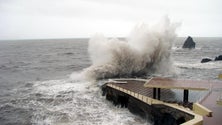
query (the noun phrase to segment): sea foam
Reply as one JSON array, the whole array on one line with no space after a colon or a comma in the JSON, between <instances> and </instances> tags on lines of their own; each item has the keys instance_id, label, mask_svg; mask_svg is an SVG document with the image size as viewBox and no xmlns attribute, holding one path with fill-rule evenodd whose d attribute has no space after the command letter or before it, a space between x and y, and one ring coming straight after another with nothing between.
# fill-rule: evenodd
<instances>
[{"instance_id":1,"label":"sea foam","mask_svg":"<svg viewBox=\"0 0 222 125\"><path fill-rule=\"evenodd\" d=\"M89 68L84 69L83 74L88 78L95 79L99 79L119 77L137 77L149 75L155 73L162 74L171 73L173 68L171 57L171 51L172 45L177 35L176 35L175 31L179 23L171 23L168 17L166 17L159 23L155 25L150 26L146 24L140 24L136 25L126 40L120 40L116 38L110 38L112 39L107 38L100 34L97 34L89 40L89 45L88 50L92 64Z\"/></svg>"}]
</instances>

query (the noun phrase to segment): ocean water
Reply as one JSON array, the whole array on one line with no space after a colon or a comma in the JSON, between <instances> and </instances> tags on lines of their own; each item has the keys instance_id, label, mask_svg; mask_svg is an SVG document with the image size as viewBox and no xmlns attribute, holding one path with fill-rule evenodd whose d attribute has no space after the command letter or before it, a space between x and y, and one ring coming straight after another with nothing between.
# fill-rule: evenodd
<instances>
[{"instance_id":1,"label":"ocean water","mask_svg":"<svg viewBox=\"0 0 222 125\"><path fill-rule=\"evenodd\" d=\"M206 37L199 37L197 38L193 38L196 43L196 49L188 50L190 49L182 49L181 47L183 44L186 38L177 38L175 43L173 47L172 56L174 61L174 65L177 67L178 71L178 77L181 78L187 79L204 80L209 80L218 81L218 74L222 74L222 62L220 61L214 61L206 63L200 63L200 61L204 58L210 58L214 60L216 56L222 55L222 38Z\"/></svg>"},{"instance_id":2,"label":"ocean water","mask_svg":"<svg viewBox=\"0 0 222 125\"><path fill-rule=\"evenodd\" d=\"M129 125L138 124L140 125L153 124L142 119L138 116L130 113L127 109L115 107L112 103L106 100L101 96L101 92L99 88L99 84L104 81L98 81L82 80L80 74L84 69L92 65L92 62L88 53L89 39L58 39L56 40L50 39L48 40L28 40L0 41L0 124L3 125L10 124L27 125L31 124L42 125L92 125L111 125L116 124ZM199 38L193 38L196 43L196 49L181 49L183 43L186 38L177 38L173 45L171 53L172 55L173 64L177 73L170 77L186 79L221 81L218 78L218 74L222 73L222 61L214 61L207 63L200 63L202 58L207 57L214 59L217 56L222 54L222 38Z\"/></svg>"}]
</instances>

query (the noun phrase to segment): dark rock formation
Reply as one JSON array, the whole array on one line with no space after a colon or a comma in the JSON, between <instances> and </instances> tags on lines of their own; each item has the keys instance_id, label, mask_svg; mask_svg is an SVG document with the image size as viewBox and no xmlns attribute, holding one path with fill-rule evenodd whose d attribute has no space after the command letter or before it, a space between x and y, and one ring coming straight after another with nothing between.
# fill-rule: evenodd
<instances>
[{"instance_id":1,"label":"dark rock formation","mask_svg":"<svg viewBox=\"0 0 222 125\"><path fill-rule=\"evenodd\" d=\"M215 61L222 61L222 55L219 55L219 56L215 58Z\"/></svg>"},{"instance_id":2,"label":"dark rock formation","mask_svg":"<svg viewBox=\"0 0 222 125\"><path fill-rule=\"evenodd\" d=\"M203 58L201 61L201 63L204 63L212 61L212 59L208 58Z\"/></svg>"},{"instance_id":3,"label":"dark rock formation","mask_svg":"<svg viewBox=\"0 0 222 125\"><path fill-rule=\"evenodd\" d=\"M220 56L215 57L215 59L213 60L209 58L203 58L201 61L201 63L204 63L212 61L222 61L222 55L218 55Z\"/></svg>"},{"instance_id":4,"label":"dark rock formation","mask_svg":"<svg viewBox=\"0 0 222 125\"><path fill-rule=\"evenodd\" d=\"M193 41L192 37L188 36L188 37L184 43L182 48L186 48L191 49L195 48L196 43Z\"/></svg>"}]
</instances>

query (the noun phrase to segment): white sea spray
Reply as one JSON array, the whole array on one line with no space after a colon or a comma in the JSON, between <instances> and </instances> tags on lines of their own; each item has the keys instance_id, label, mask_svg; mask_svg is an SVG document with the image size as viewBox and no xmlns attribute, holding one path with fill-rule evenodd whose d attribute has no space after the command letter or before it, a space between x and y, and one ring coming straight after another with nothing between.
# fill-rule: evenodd
<instances>
[{"instance_id":1,"label":"white sea spray","mask_svg":"<svg viewBox=\"0 0 222 125\"><path fill-rule=\"evenodd\" d=\"M145 24L140 24L136 26L132 31L130 35L125 41L114 38L109 39L100 34L97 34L90 39L89 44L88 50L92 64L92 65L84 70L83 73L87 78L94 79L99 79L117 77L129 77L142 76L151 74L156 73L164 74L168 73L172 73L174 69L172 64L171 55L171 49L174 41L177 35L176 35L175 31L178 25L177 23L171 23L167 16L164 20L157 24L152 26L149 26Z\"/></svg>"}]
</instances>

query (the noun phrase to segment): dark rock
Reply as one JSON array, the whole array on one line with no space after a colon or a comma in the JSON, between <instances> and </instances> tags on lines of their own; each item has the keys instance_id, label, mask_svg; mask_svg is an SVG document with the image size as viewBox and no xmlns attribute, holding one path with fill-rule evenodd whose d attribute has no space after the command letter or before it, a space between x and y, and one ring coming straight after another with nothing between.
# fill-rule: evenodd
<instances>
[{"instance_id":1,"label":"dark rock","mask_svg":"<svg viewBox=\"0 0 222 125\"><path fill-rule=\"evenodd\" d=\"M222 61L222 55L219 55L219 56L215 58L215 61Z\"/></svg>"},{"instance_id":2,"label":"dark rock","mask_svg":"<svg viewBox=\"0 0 222 125\"><path fill-rule=\"evenodd\" d=\"M193 41L192 37L188 36L188 37L184 43L182 48L186 48L191 49L195 48L196 43Z\"/></svg>"},{"instance_id":3,"label":"dark rock","mask_svg":"<svg viewBox=\"0 0 222 125\"><path fill-rule=\"evenodd\" d=\"M212 61L212 59L208 58L203 58L201 61L201 63L204 63Z\"/></svg>"}]
</instances>

